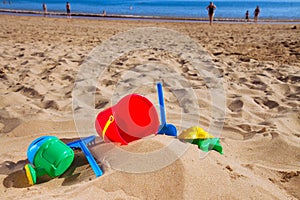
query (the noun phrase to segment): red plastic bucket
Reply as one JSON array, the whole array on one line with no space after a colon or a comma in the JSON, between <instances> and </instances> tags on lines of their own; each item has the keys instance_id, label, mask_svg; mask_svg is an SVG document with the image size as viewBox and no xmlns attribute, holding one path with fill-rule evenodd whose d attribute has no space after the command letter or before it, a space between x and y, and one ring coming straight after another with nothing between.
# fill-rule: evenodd
<instances>
[{"instance_id":1,"label":"red plastic bucket","mask_svg":"<svg viewBox=\"0 0 300 200\"><path fill-rule=\"evenodd\" d=\"M132 94L124 97L114 106L103 111L99 113L96 119L95 126L98 133L103 139L105 141L118 142L122 144L127 144L132 141L137 140L146 136L157 133L159 126L159 120L157 112L155 108L151 102L145 97L137 94Z\"/></svg>"}]
</instances>

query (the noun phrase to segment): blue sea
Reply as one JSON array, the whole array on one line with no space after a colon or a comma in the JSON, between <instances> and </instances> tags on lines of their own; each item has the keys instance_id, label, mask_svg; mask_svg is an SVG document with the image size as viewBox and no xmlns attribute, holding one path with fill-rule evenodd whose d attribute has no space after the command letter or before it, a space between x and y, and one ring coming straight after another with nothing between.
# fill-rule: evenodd
<instances>
[{"instance_id":1,"label":"blue sea","mask_svg":"<svg viewBox=\"0 0 300 200\"><path fill-rule=\"evenodd\" d=\"M71 7L71 13L90 13L101 14L104 9L107 14L118 15L158 16L175 17L200 18L207 17L206 7L209 3L209 1L197 0L69 0ZM215 14L215 18L232 18L239 19L244 18L246 10L249 10L251 19L253 16L253 12L257 5L261 8L261 12L259 17L265 19L282 19L286 20L293 19L300 19L300 0L269 0L265 1L261 0L255 0L249 1L239 0L235 1L229 0L219 0L213 2L217 7ZM65 12L65 7L66 1L58 0L1 0L0 5L0 9L27 10L42 11L42 3L46 3L49 12Z\"/></svg>"}]
</instances>

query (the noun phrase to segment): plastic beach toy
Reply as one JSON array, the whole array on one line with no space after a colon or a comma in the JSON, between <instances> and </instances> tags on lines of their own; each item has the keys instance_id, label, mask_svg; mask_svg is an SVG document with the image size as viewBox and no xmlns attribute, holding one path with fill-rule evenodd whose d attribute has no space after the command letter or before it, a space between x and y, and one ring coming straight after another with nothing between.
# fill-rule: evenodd
<instances>
[{"instance_id":1,"label":"plastic beach toy","mask_svg":"<svg viewBox=\"0 0 300 200\"><path fill-rule=\"evenodd\" d=\"M90 152L86 145L86 144L88 145L94 142L96 137L97 136L90 136L79 140L68 143L67 145L73 149L77 149L79 148L82 150L86 157L88 161L96 176L97 177L101 176L103 173L102 171L95 160L93 156Z\"/></svg>"},{"instance_id":2,"label":"plastic beach toy","mask_svg":"<svg viewBox=\"0 0 300 200\"><path fill-rule=\"evenodd\" d=\"M162 88L162 84L161 83L157 83L157 87L158 97L160 108L160 113L161 123L159 129L158 134L164 134L170 136L177 136L177 131L176 127L172 124L167 124L166 121L166 116L164 102L164 97Z\"/></svg>"},{"instance_id":3,"label":"plastic beach toy","mask_svg":"<svg viewBox=\"0 0 300 200\"><path fill-rule=\"evenodd\" d=\"M183 131L178 137L178 139L201 139L214 138L214 136L209 133L205 131L200 127L196 126L192 126L194 127L191 127Z\"/></svg>"},{"instance_id":4,"label":"plastic beach toy","mask_svg":"<svg viewBox=\"0 0 300 200\"><path fill-rule=\"evenodd\" d=\"M206 152L208 152L210 150L214 150L220 153L221 154L223 154L223 147L221 146L219 138L209 138L207 139L194 139L192 142L192 144L194 144L198 145L198 148Z\"/></svg>"},{"instance_id":5,"label":"plastic beach toy","mask_svg":"<svg viewBox=\"0 0 300 200\"><path fill-rule=\"evenodd\" d=\"M210 150L214 150L220 153L221 154L223 154L222 150L223 150L222 146L221 146L219 138L215 138L214 136L209 133L205 131L200 127L196 126L192 127L191 127L183 131L177 138L183 140L191 142L193 144L199 145L198 146L198 148L206 152L207 152Z\"/></svg>"},{"instance_id":6,"label":"plastic beach toy","mask_svg":"<svg viewBox=\"0 0 300 200\"><path fill-rule=\"evenodd\" d=\"M65 172L70 166L74 159L74 154L73 150L55 136L44 136L39 138L38 138L32 142L28 148L27 155L28 159L31 164L25 165L25 169L26 175L30 184L36 184L36 177L42 176L46 174L53 178L59 176ZM32 163L35 167L35 168L31 165Z\"/></svg>"},{"instance_id":7,"label":"plastic beach toy","mask_svg":"<svg viewBox=\"0 0 300 200\"><path fill-rule=\"evenodd\" d=\"M125 145L131 142L153 134L156 134L159 126L159 121L157 113L155 108L151 102L145 97L137 94L131 94L122 98L117 104L112 107L105 110L99 113L96 119L95 124L96 130L105 142L117 142Z\"/></svg>"}]
</instances>

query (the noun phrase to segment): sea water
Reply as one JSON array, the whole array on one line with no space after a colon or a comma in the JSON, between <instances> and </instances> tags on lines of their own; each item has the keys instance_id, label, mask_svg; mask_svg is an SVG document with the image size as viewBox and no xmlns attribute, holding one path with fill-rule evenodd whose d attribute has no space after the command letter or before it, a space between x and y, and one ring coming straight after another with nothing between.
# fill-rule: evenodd
<instances>
[{"instance_id":1,"label":"sea water","mask_svg":"<svg viewBox=\"0 0 300 200\"><path fill-rule=\"evenodd\" d=\"M71 7L71 13L88 13L101 14L105 10L107 14L120 15L156 16L176 17L199 18L207 17L207 12L206 8L210 1L196 0L69 0ZM261 0L251 0L253 1L238 0L234 1L230 0L219 0L213 2L217 7L215 14L215 18L231 18L240 19L245 17L245 11L249 9L250 17L253 18L254 9L258 6L262 9L259 17L265 19L300 19L300 0L269 0L265 1ZM27 10L42 11L42 4L46 3L49 12L65 12L65 7L66 1L58 0L1 0L0 5L0 9Z\"/></svg>"}]
</instances>

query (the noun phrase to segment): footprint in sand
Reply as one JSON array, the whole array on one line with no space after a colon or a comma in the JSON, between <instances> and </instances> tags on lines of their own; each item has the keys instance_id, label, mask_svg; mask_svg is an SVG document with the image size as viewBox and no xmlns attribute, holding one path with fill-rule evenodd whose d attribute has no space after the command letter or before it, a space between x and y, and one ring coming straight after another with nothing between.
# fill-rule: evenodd
<instances>
[{"instance_id":1,"label":"footprint in sand","mask_svg":"<svg viewBox=\"0 0 300 200\"><path fill-rule=\"evenodd\" d=\"M36 57L36 56L41 57L45 57L45 53L43 52L35 52L31 54L31 56Z\"/></svg>"},{"instance_id":2,"label":"footprint in sand","mask_svg":"<svg viewBox=\"0 0 300 200\"><path fill-rule=\"evenodd\" d=\"M248 82L247 78L243 77L239 78L238 82L241 84L247 83Z\"/></svg>"},{"instance_id":3,"label":"footprint in sand","mask_svg":"<svg viewBox=\"0 0 300 200\"><path fill-rule=\"evenodd\" d=\"M7 76L3 70L0 70L0 79L3 80L8 80Z\"/></svg>"},{"instance_id":4,"label":"footprint in sand","mask_svg":"<svg viewBox=\"0 0 300 200\"><path fill-rule=\"evenodd\" d=\"M291 75L289 76L288 76L290 81L292 82L290 83L294 83L292 84L299 82L300 82L300 76L295 76Z\"/></svg>"},{"instance_id":5,"label":"footprint in sand","mask_svg":"<svg viewBox=\"0 0 300 200\"><path fill-rule=\"evenodd\" d=\"M287 98L291 100L295 100L300 101L300 94L298 93L295 93L287 95Z\"/></svg>"},{"instance_id":6,"label":"footprint in sand","mask_svg":"<svg viewBox=\"0 0 300 200\"><path fill-rule=\"evenodd\" d=\"M251 132L252 130L251 126L247 124L241 124L236 126L238 126L238 127L247 132Z\"/></svg>"},{"instance_id":7,"label":"footprint in sand","mask_svg":"<svg viewBox=\"0 0 300 200\"><path fill-rule=\"evenodd\" d=\"M229 171L229 174L232 179L236 179L240 178L245 177L245 176L236 172L233 172L235 171L231 168L232 167L228 165L224 168Z\"/></svg>"},{"instance_id":8,"label":"footprint in sand","mask_svg":"<svg viewBox=\"0 0 300 200\"><path fill-rule=\"evenodd\" d=\"M44 96L39 93L39 92L32 88L27 87L20 84L16 84L16 86L14 87L12 87L12 91L15 92L19 92L25 96L29 98L34 98L36 99L41 98Z\"/></svg>"},{"instance_id":9,"label":"footprint in sand","mask_svg":"<svg viewBox=\"0 0 300 200\"><path fill-rule=\"evenodd\" d=\"M268 107L270 109L278 107L280 105L275 101L269 100L265 100L267 101L264 101L264 105Z\"/></svg>"},{"instance_id":10,"label":"footprint in sand","mask_svg":"<svg viewBox=\"0 0 300 200\"><path fill-rule=\"evenodd\" d=\"M68 75L64 75L62 78L62 80L67 80L71 82L72 83L74 83L74 78L72 76Z\"/></svg>"},{"instance_id":11,"label":"footprint in sand","mask_svg":"<svg viewBox=\"0 0 300 200\"><path fill-rule=\"evenodd\" d=\"M59 110L59 106L56 101L52 100L47 100L43 101L43 99L41 102L36 105L40 107L40 108L47 109Z\"/></svg>"},{"instance_id":12,"label":"footprint in sand","mask_svg":"<svg viewBox=\"0 0 300 200\"><path fill-rule=\"evenodd\" d=\"M281 179L280 181L284 183L284 182L288 182L292 179L300 176L300 171L293 171L289 172L282 171L278 172L281 174Z\"/></svg>"},{"instance_id":13,"label":"footprint in sand","mask_svg":"<svg viewBox=\"0 0 300 200\"><path fill-rule=\"evenodd\" d=\"M281 75L282 76L278 76L277 79L280 81L287 83L287 82L291 82L293 84L300 82L300 76L296 76L292 75L287 76Z\"/></svg>"},{"instance_id":14,"label":"footprint in sand","mask_svg":"<svg viewBox=\"0 0 300 200\"><path fill-rule=\"evenodd\" d=\"M263 98L257 97L253 99L255 100L254 101L258 104L263 107L265 106L269 108L270 109L272 109L278 107L279 105L276 101L270 100L267 98Z\"/></svg>"},{"instance_id":15,"label":"footprint in sand","mask_svg":"<svg viewBox=\"0 0 300 200\"><path fill-rule=\"evenodd\" d=\"M228 108L233 112L240 112L242 109L244 104L243 101L238 99L239 100L235 100L229 104Z\"/></svg>"}]
</instances>

